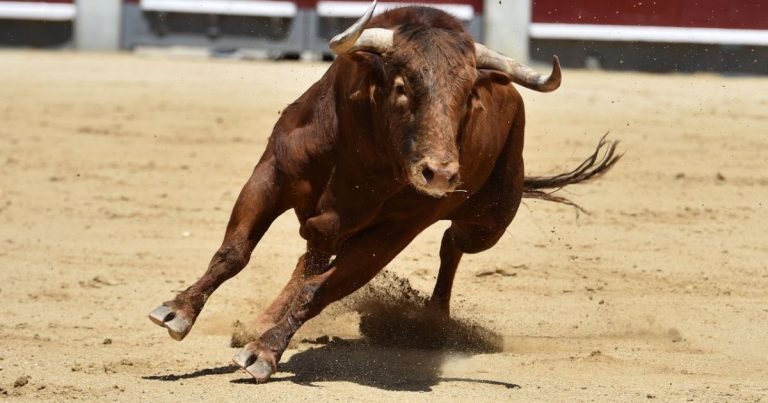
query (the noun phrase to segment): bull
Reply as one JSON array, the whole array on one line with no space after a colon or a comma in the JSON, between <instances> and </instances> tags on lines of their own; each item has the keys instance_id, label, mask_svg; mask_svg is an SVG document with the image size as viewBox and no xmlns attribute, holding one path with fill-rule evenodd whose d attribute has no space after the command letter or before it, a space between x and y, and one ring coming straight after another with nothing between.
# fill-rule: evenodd
<instances>
[{"instance_id":1,"label":"bull","mask_svg":"<svg viewBox=\"0 0 768 403\"><path fill-rule=\"evenodd\" d=\"M574 171L551 177L525 177L523 159L525 115L522 98L511 82L544 93L559 88L562 73L556 56L551 74L541 74L474 41L456 18L436 9L424 7L401 7L373 17L376 0L357 22L330 41L330 48L337 57L322 78L282 112L262 156L236 200L222 243L201 279L148 314L152 321L165 328L173 339L182 340L190 331L208 298L223 282L239 273L248 263L252 252L273 221L284 212L293 208L300 224L300 234L306 241L306 252L301 256L286 287L256 320L259 337L240 350L233 360L258 382L269 380L289 342L299 327L331 304L366 284L422 231L440 219L452 222L441 239L439 272L428 308L449 316L452 283L463 254L485 251L498 242L515 216L523 196L569 202L546 191L595 178L608 170L620 158L614 152L617 143L602 140L594 154Z\"/></svg>"}]
</instances>

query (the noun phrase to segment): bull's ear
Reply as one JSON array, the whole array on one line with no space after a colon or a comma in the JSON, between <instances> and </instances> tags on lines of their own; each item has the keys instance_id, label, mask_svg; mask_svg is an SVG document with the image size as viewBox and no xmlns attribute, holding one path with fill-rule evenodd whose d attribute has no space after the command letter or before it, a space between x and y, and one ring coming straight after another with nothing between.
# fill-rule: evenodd
<instances>
[{"instance_id":1,"label":"bull's ear","mask_svg":"<svg viewBox=\"0 0 768 403\"><path fill-rule=\"evenodd\" d=\"M510 76L503 72L492 70L480 69L477 71L478 75L471 93L470 101L473 109L481 110L485 110L485 106L481 102L478 91L478 87L485 87L490 91L492 85L497 84L505 86L511 83L511 79Z\"/></svg>"},{"instance_id":2,"label":"bull's ear","mask_svg":"<svg viewBox=\"0 0 768 403\"><path fill-rule=\"evenodd\" d=\"M505 73L498 71L493 70L479 69L478 72L478 76L475 83L475 86L488 86L494 84L507 85L511 83L511 77Z\"/></svg>"},{"instance_id":3,"label":"bull's ear","mask_svg":"<svg viewBox=\"0 0 768 403\"><path fill-rule=\"evenodd\" d=\"M345 55L357 63L356 73L357 81L355 85L356 90L349 94L349 99L353 101L360 101L369 100L375 103L374 96L377 85L383 82L383 65L382 56L375 53L364 51L356 51Z\"/></svg>"},{"instance_id":4,"label":"bull's ear","mask_svg":"<svg viewBox=\"0 0 768 403\"><path fill-rule=\"evenodd\" d=\"M366 88L365 83L361 83L358 89L351 94L350 93L349 99L352 101L361 101L368 100L375 103L375 95L376 87L375 85L371 85Z\"/></svg>"},{"instance_id":5,"label":"bull's ear","mask_svg":"<svg viewBox=\"0 0 768 403\"><path fill-rule=\"evenodd\" d=\"M345 55L352 60L358 63L366 65L372 68L377 69L381 68L382 64L382 56L376 53L365 51L354 51Z\"/></svg>"}]
</instances>

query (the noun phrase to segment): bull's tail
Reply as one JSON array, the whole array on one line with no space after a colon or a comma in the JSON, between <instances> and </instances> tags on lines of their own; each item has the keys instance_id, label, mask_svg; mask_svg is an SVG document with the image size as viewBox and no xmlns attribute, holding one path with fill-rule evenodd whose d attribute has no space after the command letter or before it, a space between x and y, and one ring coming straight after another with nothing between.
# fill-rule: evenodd
<instances>
[{"instance_id":1,"label":"bull's tail","mask_svg":"<svg viewBox=\"0 0 768 403\"><path fill-rule=\"evenodd\" d=\"M523 197L555 202L570 205L581 211L585 211L581 206L564 197L553 194L567 185L589 182L599 177L608 171L615 163L619 161L623 154L616 154L616 148L619 143L618 140L606 141L607 132L600 140L594 152L576 168L572 171L552 176L525 176Z\"/></svg>"}]
</instances>

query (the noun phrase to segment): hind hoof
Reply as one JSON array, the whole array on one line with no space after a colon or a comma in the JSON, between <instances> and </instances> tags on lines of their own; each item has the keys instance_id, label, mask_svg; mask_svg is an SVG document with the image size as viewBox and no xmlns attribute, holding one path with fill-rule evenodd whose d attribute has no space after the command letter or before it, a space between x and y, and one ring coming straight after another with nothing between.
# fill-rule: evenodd
<instances>
[{"instance_id":1,"label":"hind hoof","mask_svg":"<svg viewBox=\"0 0 768 403\"><path fill-rule=\"evenodd\" d=\"M179 312L175 311L167 305L163 304L149 313L149 319L158 326L165 327L172 338L178 341L184 339L191 329L192 325L192 321L188 320Z\"/></svg>"},{"instance_id":2,"label":"hind hoof","mask_svg":"<svg viewBox=\"0 0 768 403\"><path fill-rule=\"evenodd\" d=\"M276 372L276 364L270 353L266 352L255 352L246 346L237 353L233 359L234 363L239 366L252 376L257 383L262 383L268 381L273 373Z\"/></svg>"}]
</instances>

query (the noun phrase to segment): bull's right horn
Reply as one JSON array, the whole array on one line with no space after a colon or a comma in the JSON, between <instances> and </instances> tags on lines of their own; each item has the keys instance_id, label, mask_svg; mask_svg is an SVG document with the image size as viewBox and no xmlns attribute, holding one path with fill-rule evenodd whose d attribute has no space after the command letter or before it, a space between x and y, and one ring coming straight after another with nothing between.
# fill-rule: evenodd
<instances>
[{"instance_id":1,"label":"bull's right horn","mask_svg":"<svg viewBox=\"0 0 768 403\"><path fill-rule=\"evenodd\" d=\"M476 67L479 69L488 69L501 71L508 74L513 82L533 90L541 92L550 92L556 90L561 84L561 69L557 56L553 56L553 69L550 75L546 76L536 72L529 67L510 58L504 56L495 51L490 49L479 43L475 43L476 55Z\"/></svg>"},{"instance_id":2,"label":"bull's right horn","mask_svg":"<svg viewBox=\"0 0 768 403\"><path fill-rule=\"evenodd\" d=\"M373 0L371 5L362 17L346 30L332 38L329 43L330 50L337 55L341 55L359 50L364 50L376 53L381 54L392 48L394 34L393 30L378 28L363 29L371 18L377 4L377 0Z\"/></svg>"}]
</instances>

